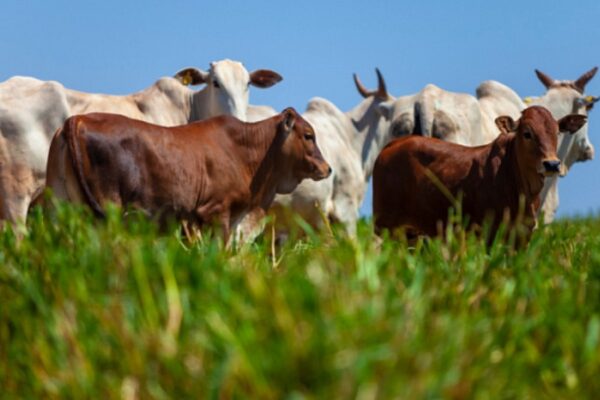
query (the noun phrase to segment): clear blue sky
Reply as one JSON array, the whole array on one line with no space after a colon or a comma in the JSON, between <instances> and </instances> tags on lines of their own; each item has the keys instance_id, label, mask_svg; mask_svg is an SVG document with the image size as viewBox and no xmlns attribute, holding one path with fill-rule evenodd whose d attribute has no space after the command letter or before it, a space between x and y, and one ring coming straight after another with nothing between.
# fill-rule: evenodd
<instances>
[{"instance_id":1,"label":"clear blue sky","mask_svg":"<svg viewBox=\"0 0 600 400\"><path fill-rule=\"evenodd\" d=\"M228 58L242 61L248 69L271 68L282 74L285 80L271 89L251 91L251 103L273 105L277 110L292 105L302 112L308 100L315 96L328 98L345 111L361 101L352 82L352 73L357 72L368 86L375 86L374 67L379 67L385 76L389 91L396 96L416 92L429 82L450 90L472 93L481 81L494 78L510 86L523 96L542 94L544 90L532 71L537 67L557 79L573 79L600 62L600 0L586 0L575 2L537 1L385 1L343 2L307 1L296 2L274 1L139 1L131 2L109 0L90 2L4 0L0 6L0 81L16 74L61 81L65 86L86 91L122 94L140 90L162 76L171 75L184 66L196 66L206 69L210 61ZM575 166L568 177L560 181L560 216L600 211L599 159ZM600 105L590 115L590 136L600 156ZM600 74L586 87L589 94L600 95ZM370 204L365 204L362 211L370 214Z\"/></svg>"}]
</instances>

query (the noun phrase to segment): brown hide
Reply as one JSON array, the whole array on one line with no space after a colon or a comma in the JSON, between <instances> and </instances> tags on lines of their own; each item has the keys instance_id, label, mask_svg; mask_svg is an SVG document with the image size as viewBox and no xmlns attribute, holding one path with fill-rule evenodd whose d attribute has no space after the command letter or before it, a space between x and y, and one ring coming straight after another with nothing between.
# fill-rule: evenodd
<instances>
[{"instance_id":1,"label":"brown hide","mask_svg":"<svg viewBox=\"0 0 600 400\"><path fill-rule=\"evenodd\" d=\"M103 215L103 209L108 201L120 206L138 208L154 216L170 216L196 224L216 223L220 225L226 238L233 227L246 213L267 210L276 193L289 193L303 178L322 179L330 174L329 165L324 161L317 146L313 129L294 109L286 109L281 114L257 123L244 123L232 117L223 116L176 127L163 127L117 115L97 113L70 117L52 140L48 162L47 185L60 197L73 201L84 201L99 215Z\"/></svg>"},{"instance_id":2,"label":"brown hide","mask_svg":"<svg viewBox=\"0 0 600 400\"><path fill-rule=\"evenodd\" d=\"M580 115L569 115L557 122L544 107L534 106L523 111L521 119L515 122L509 117L499 117L496 122L502 133L496 140L485 146L467 147L432 138L417 136L403 137L389 144L380 154L375 165L373 177L373 212L377 231L404 228L409 236L424 234L430 236L440 235L447 224L449 208L458 206L456 201L461 200L462 214L468 218L470 226L480 226L489 218L492 223L492 238L501 222L513 223L521 216L530 232L534 225L536 212L539 207L539 194L543 186L545 176L558 173L561 164L556 155L557 137L559 130L574 132L585 123L585 117Z\"/></svg>"}]
</instances>

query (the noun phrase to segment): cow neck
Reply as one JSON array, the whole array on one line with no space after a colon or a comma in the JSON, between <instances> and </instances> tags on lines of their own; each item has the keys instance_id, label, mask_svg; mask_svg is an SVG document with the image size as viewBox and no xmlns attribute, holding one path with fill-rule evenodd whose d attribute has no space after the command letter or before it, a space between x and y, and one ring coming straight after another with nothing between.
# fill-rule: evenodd
<instances>
[{"instance_id":1,"label":"cow neck","mask_svg":"<svg viewBox=\"0 0 600 400\"><path fill-rule=\"evenodd\" d=\"M135 104L138 112L129 108L120 108L122 114L132 118L139 119L152 123L168 126L180 125L189 121L191 99L189 95L192 91L172 78L161 78L152 85L140 91L126 95L117 95L90 93L82 92L70 89L65 89L70 115L94 112L115 112L116 107L120 104Z\"/></svg>"},{"instance_id":2,"label":"cow neck","mask_svg":"<svg viewBox=\"0 0 600 400\"><path fill-rule=\"evenodd\" d=\"M169 76L158 80L155 84L144 90L132 95L141 112L146 115L145 121L164 125L181 125L190 122L193 91Z\"/></svg>"},{"instance_id":3,"label":"cow neck","mask_svg":"<svg viewBox=\"0 0 600 400\"><path fill-rule=\"evenodd\" d=\"M188 121L193 122L203 120L212 116L206 107L209 103L208 98L208 93L205 87L204 89L197 91L189 91L188 95L190 107Z\"/></svg>"},{"instance_id":4,"label":"cow neck","mask_svg":"<svg viewBox=\"0 0 600 400\"><path fill-rule=\"evenodd\" d=\"M539 195L544 185L544 177L537 172L537 167L528 165L522 158L518 156L517 142L517 138L515 134L509 134L507 146L507 155L510 159L509 165L515 165L518 167L513 169L514 179L518 186L518 192L517 196L524 195L526 202L526 210L528 210L532 204ZM534 173L531 172L533 169Z\"/></svg>"},{"instance_id":5,"label":"cow neck","mask_svg":"<svg viewBox=\"0 0 600 400\"><path fill-rule=\"evenodd\" d=\"M385 126L379 126L385 123L377 108L380 102L373 97L369 97L361 102L354 108L345 114L351 120L352 131L347 133L352 144L352 147L360 158L365 181L369 179L372 174L376 158L382 149L387 143L389 138L386 134L387 130Z\"/></svg>"},{"instance_id":6,"label":"cow neck","mask_svg":"<svg viewBox=\"0 0 600 400\"><path fill-rule=\"evenodd\" d=\"M275 196L277 188L277 181L278 173L275 162L282 143L279 139L284 139L278 136L279 131L278 126L281 116L278 116L262 121L254 123L249 123L239 122L244 124L244 128L233 135L232 138L251 178L250 189L253 205L259 205L266 209L270 204Z\"/></svg>"}]
</instances>

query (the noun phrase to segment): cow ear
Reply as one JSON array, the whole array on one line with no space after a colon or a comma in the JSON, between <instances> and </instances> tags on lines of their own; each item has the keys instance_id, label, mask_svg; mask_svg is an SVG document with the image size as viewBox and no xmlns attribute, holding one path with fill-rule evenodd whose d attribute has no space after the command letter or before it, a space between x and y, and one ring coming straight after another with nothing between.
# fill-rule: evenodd
<instances>
[{"instance_id":1,"label":"cow ear","mask_svg":"<svg viewBox=\"0 0 600 400\"><path fill-rule=\"evenodd\" d=\"M297 116L297 112L292 108L287 108L281 113L283 114L283 118L282 125L284 129L285 132L288 133L294 128L296 121Z\"/></svg>"},{"instance_id":2,"label":"cow ear","mask_svg":"<svg viewBox=\"0 0 600 400\"><path fill-rule=\"evenodd\" d=\"M517 128L517 123L509 116L499 116L501 117L496 118L495 122L497 126L502 134L507 134L511 132L515 132Z\"/></svg>"},{"instance_id":3,"label":"cow ear","mask_svg":"<svg viewBox=\"0 0 600 400\"><path fill-rule=\"evenodd\" d=\"M208 81L209 74L206 72L193 67L189 67L181 70L174 75L174 78L178 80L181 83L186 86L191 85L198 85L204 83Z\"/></svg>"},{"instance_id":4,"label":"cow ear","mask_svg":"<svg viewBox=\"0 0 600 400\"><path fill-rule=\"evenodd\" d=\"M260 69L260 70L253 71L250 75L250 83L254 86L261 88L268 88L274 85L279 82L283 79L281 75L271 70Z\"/></svg>"},{"instance_id":5,"label":"cow ear","mask_svg":"<svg viewBox=\"0 0 600 400\"><path fill-rule=\"evenodd\" d=\"M562 118L558 121L559 127L559 132L568 132L572 134L578 131L585 124L587 120L587 116L578 114L571 114Z\"/></svg>"},{"instance_id":6,"label":"cow ear","mask_svg":"<svg viewBox=\"0 0 600 400\"><path fill-rule=\"evenodd\" d=\"M392 116L393 110L393 102L383 102L378 105L377 108L378 113L382 116L387 120L390 120Z\"/></svg>"}]
</instances>

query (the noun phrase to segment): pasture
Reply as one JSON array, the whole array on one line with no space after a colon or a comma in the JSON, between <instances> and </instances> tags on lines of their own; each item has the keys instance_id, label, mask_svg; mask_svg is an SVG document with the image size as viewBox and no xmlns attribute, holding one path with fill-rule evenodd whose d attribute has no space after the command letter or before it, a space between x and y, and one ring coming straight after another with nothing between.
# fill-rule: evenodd
<instances>
[{"instance_id":1,"label":"pasture","mask_svg":"<svg viewBox=\"0 0 600 400\"><path fill-rule=\"evenodd\" d=\"M103 222L94 219L90 211L68 205L51 212L35 211L28 222L29 232L19 242L9 228L0 234L0 398L292 398L413 398L594 398L600 390L600 217L561 220L537 230L527 248L516 252L499 240L487 251L483 240L466 233L457 225L447 231L446 241L432 240L408 247L406 243L375 239L370 220L360 221L357 240L351 240L339 229L309 234L275 249L266 237L242 249L225 249L219 240L206 236L192 244L181 238L176 229L159 234L153 224L136 215L124 221L114 209Z\"/></svg>"}]
</instances>

